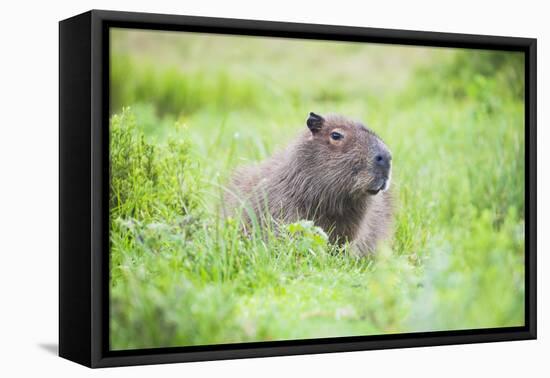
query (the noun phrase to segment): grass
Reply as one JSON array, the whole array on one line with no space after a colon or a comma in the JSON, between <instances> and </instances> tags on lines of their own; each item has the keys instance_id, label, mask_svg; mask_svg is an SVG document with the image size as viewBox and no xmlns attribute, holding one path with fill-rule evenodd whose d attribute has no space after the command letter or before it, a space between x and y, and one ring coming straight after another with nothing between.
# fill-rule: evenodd
<instances>
[{"instance_id":1,"label":"grass","mask_svg":"<svg viewBox=\"0 0 550 378\"><path fill-rule=\"evenodd\" d=\"M298 41L248 39L244 45L241 37L207 36L118 30L112 34L111 203L111 349L127 349L293 339L515 326L524 324L524 164L523 61L521 55L509 53ZM285 226L282 233L261 238L261 229L244 236L236 220L219 216L221 190L235 167L263 159L290 141L300 131L308 111L341 113L364 120L388 143L394 158L394 191L398 200L393 238L382 245L374 258L355 259L345 249L330 245L324 232L306 220Z\"/></svg>"}]
</instances>

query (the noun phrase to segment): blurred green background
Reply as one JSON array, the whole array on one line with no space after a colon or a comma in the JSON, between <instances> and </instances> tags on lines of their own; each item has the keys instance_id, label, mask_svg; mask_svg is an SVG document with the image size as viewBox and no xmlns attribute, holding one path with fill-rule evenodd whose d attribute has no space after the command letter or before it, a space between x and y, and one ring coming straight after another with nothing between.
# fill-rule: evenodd
<instances>
[{"instance_id":1,"label":"blurred green background","mask_svg":"<svg viewBox=\"0 0 550 378\"><path fill-rule=\"evenodd\" d=\"M125 349L482 328L524 325L524 59L521 53L165 32L111 29L111 213L110 348ZM282 233L265 238L243 235L235 220L219 217L220 195L234 167L262 160L297 136L310 110L320 114L335 112L363 121L383 138L393 153L393 189L397 202L394 236L372 258L354 259L346 249L330 245L321 231L305 220L285 227Z\"/></svg>"}]
</instances>

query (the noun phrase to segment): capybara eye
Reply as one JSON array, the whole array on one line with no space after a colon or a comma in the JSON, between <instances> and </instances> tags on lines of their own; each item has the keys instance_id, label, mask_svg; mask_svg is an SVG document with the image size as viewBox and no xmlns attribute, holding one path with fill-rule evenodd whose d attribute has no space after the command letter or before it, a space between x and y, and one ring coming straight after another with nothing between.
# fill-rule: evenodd
<instances>
[{"instance_id":1,"label":"capybara eye","mask_svg":"<svg viewBox=\"0 0 550 378\"><path fill-rule=\"evenodd\" d=\"M343 139L344 136L341 134L337 132L332 132L330 135L331 138L336 141L339 140Z\"/></svg>"}]
</instances>

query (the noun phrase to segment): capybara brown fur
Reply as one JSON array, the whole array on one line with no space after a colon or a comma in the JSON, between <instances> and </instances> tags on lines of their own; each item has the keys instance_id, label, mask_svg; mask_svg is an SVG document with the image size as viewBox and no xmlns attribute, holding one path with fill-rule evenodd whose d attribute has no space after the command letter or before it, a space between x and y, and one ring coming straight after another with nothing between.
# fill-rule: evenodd
<instances>
[{"instance_id":1,"label":"capybara brown fur","mask_svg":"<svg viewBox=\"0 0 550 378\"><path fill-rule=\"evenodd\" d=\"M226 207L233 209L241 208L249 222L252 217L262 222L268 219L280 223L289 223L304 219L312 221L329 235L331 242L340 244L349 241L352 245L352 250L362 256L374 252L379 241L389 236L392 222L392 199L389 190L391 175L391 155L386 145L376 134L362 124L339 115L322 116L311 112L306 123L307 129L286 148L259 164L240 168L233 175L225 201Z\"/></svg>"}]
</instances>

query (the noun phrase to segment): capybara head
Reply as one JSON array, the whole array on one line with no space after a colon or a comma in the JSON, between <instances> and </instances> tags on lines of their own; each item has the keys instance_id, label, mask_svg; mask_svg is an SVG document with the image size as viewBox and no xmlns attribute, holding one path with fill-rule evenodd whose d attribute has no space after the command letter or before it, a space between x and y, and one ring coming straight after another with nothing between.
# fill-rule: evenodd
<instances>
[{"instance_id":1,"label":"capybara head","mask_svg":"<svg viewBox=\"0 0 550 378\"><path fill-rule=\"evenodd\" d=\"M322 116L311 112L306 123L309 130L309 134L300 150L303 159L307 161L305 169L311 169L317 171L317 181L320 186L333 186L335 191L353 196L374 195L389 188L391 176L391 154L384 142L372 131L360 123L337 115Z\"/></svg>"}]
</instances>

